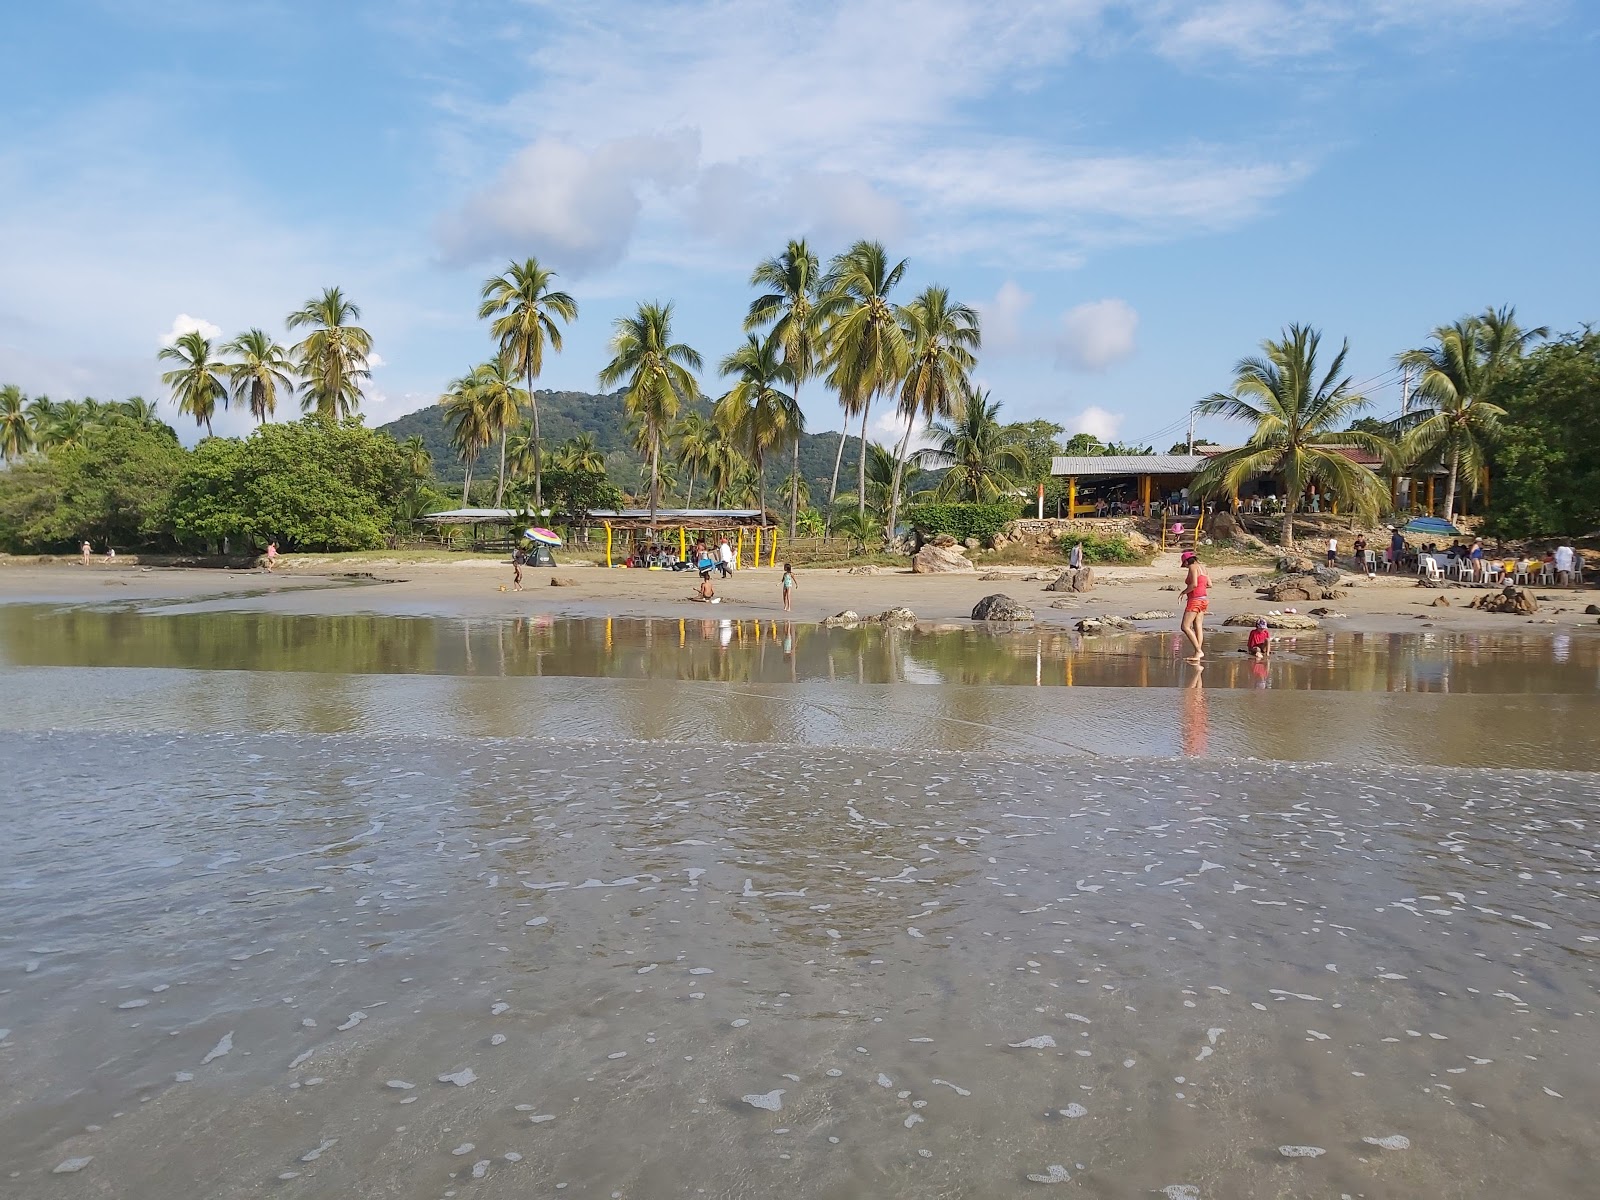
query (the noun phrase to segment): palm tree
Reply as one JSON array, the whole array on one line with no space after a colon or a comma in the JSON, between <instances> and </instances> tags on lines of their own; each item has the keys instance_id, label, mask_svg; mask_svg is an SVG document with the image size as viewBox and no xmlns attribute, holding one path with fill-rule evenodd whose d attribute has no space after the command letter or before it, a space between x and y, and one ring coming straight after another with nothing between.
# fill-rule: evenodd
<instances>
[{"instance_id":1,"label":"palm tree","mask_svg":"<svg viewBox=\"0 0 1600 1200\"><path fill-rule=\"evenodd\" d=\"M609 348L613 357L598 377L602 389L625 385L624 408L649 450L651 528L655 525L659 504L660 446L682 403L692 400L699 392L692 370L702 369L702 357L686 344L672 342L672 303L641 303L634 316L617 318Z\"/></svg>"},{"instance_id":2,"label":"palm tree","mask_svg":"<svg viewBox=\"0 0 1600 1200\"><path fill-rule=\"evenodd\" d=\"M705 446L705 471L713 499L713 507L720 508L725 506L728 495L747 466L742 450L735 440L713 424L709 428Z\"/></svg>"},{"instance_id":3,"label":"palm tree","mask_svg":"<svg viewBox=\"0 0 1600 1200\"><path fill-rule=\"evenodd\" d=\"M212 431L212 420L219 401L224 408L228 406L228 393L224 381L228 366L212 356L214 343L195 330L181 335L172 346L165 347L159 352L158 360L176 362L179 366L161 375L161 381L171 388L173 400L180 413L193 417L198 425L204 425L209 437Z\"/></svg>"},{"instance_id":4,"label":"palm tree","mask_svg":"<svg viewBox=\"0 0 1600 1200\"><path fill-rule=\"evenodd\" d=\"M470 504L470 487L474 464L482 450L492 442L492 432L473 373L451 381L449 390L437 401L445 412L445 420L452 444L461 456L465 467L462 494L463 507Z\"/></svg>"},{"instance_id":5,"label":"palm tree","mask_svg":"<svg viewBox=\"0 0 1600 1200\"><path fill-rule=\"evenodd\" d=\"M880 535L882 527L877 518L867 513L863 508L853 508L836 514L833 521L833 531L845 537L852 550L864 550L868 541Z\"/></svg>"},{"instance_id":6,"label":"palm tree","mask_svg":"<svg viewBox=\"0 0 1600 1200\"><path fill-rule=\"evenodd\" d=\"M903 377L909 357L905 334L887 297L905 274L905 259L891 266L882 243L860 240L832 261L823 288L828 315L826 367L847 418L861 416L861 441L858 468L858 511L863 511L867 448L866 432L871 403L879 393L897 384ZM830 495L830 510L837 491L837 467Z\"/></svg>"},{"instance_id":7,"label":"palm tree","mask_svg":"<svg viewBox=\"0 0 1600 1200\"><path fill-rule=\"evenodd\" d=\"M14 462L35 446L35 431L28 412L26 399L18 386L11 384L0 388L0 455L6 463Z\"/></svg>"},{"instance_id":8,"label":"palm tree","mask_svg":"<svg viewBox=\"0 0 1600 1200\"><path fill-rule=\"evenodd\" d=\"M491 441L498 437L500 445L499 470L493 507L501 507L504 501L507 441L508 435L518 422L521 409L528 399L529 393L519 386L509 358L503 354L475 368L471 376L471 386L477 391ZM535 431L535 448L538 436Z\"/></svg>"},{"instance_id":9,"label":"palm tree","mask_svg":"<svg viewBox=\"0 0 1600 1200\"><path fill-rule=\"evenodd\" d=\"M541 373L546 342L558 354L562 348L561 332L555 321L574 322L579 311L575 300L567 292L550 290L556 274L544 268L531 256L521 263L511 262L503 273L486 281L481 290L480 319L495 318L489 333L499 344L502 356L509 358L512 368L524 377L532 415L534 491L534 509L542 511L542 480L539 414L534 379Z\"/></svg>"},{"instance_id":10,"label":"palm tree","mask_svg":"<svg viewBox=\"0 0 1600 1200\"><path fill-rule=\"evenodd\" d=\"M153 428L160 423L159 409L156 403L135 395L122 402L119 407L123 413L137 425L144 428Z\"/></svg>"},{"instance_id":11,"label":"palm tree","mask_svg":"<svg viewBox=\"0 0 1600 1200\"><path fill-rule=\"evenodd\" d=\"M782 254L762 261L749 278L752 286L769 289L752 302L744 322L746 331L759 330L771 326L770 335L782 349L784 362L792 372L795 417L790 430L793 441L793 465L788 489L790 494L789 537L795 539L800 501L799 451L805 424L799 402L800 388L814 374L822 346L822 331L828 308L819 302L820 262L804 240L791 240ZM842 456L843 438L838 453Z\"/></svg>"},{"instance_id":12,"label":"palm tree","mask_svg":"<svg viewBox=\"0 0 1600 1200\"><path fill-rule=\"evenodd\" d=\"M605 470L605 455L599 448L594 433L585 431L576 435L560 445L552 456L552 461L563 469L580 471L601 472Z\"/></svg>"},{"instance_id":13,"label":"palm tree","mask_svg":"<svg viewBox=\"0 0 1600 1200\"><path fill-rule=\"evenodd\" d=\"M1280 540L1285 549L1294 549L1293 517L1308 486L1314 482L1346 499L1357 512L1377 514L1388 495L1375 474L1335 448L1353 445L1376 453L1389 463L1395 448L1379 435L1344 428L1369 401L1354 391L1349 376L1342 374L1349 345L1345 341L1325 372L1317 365L1320 332L1295 323L1286 328L1280 340L1265 339L1261 354L1238 361L1232 393L1215 393L1197 403L1195 413L1252 422L1255 427L1245 446L1213 456L1191 486L1199 493L1221 489L1232 492L1252 476L1269 475L1281 478L1285 503Z\"/></svg>"},{"instance_id":14,"label":"palm tree","mask_svg":"<svg viewBox=\"0 0 1600 1200\"><path fill-rule=\"evenodd\" d=\"M768 449L786 439L799 416L794 396L780 390L778 385L793 382L793 370L783 357L775 338L760 339L753 333L747 335L746 343L726 356L718 366L722 376L737 376L739 381L716 403L713 420L724 430L744 443L756 471L758 482L758 505L765 525L766 503L765 458Z\"/></svg>"},{"instance_id":15,"label":"palm tree","mask_svg":"<svg viewBox=\"0 0 1600 1200\"><path fill-rule=\"evenodd\" d=\"M1397 357L1401 366L1422 370L1416 395L1423 406L1401 444L1401 454L1406 465L1426 461L1449 463L1443 513L1452 519L1460 474L1465 467L1469 495L1476 493L1485 463L1487 446L1495 439L1504 410L1487 399L1497 382L1515 365L1531 340L1548 336L1547 327L1522 330L1516 321L1514 308L1504 306L1433 330L1434 346L1405 352Z\"/></svg>"},{"instance_id":16,"label":"palm tree","mask_svg":"<svg viewBox=\"0 0 1600 1200\"><path fill-rule=\"evenodd\" d=\"M91 426L90 411L84 402L68 400L53 406L51 420L43 439L51 449L65 449L78 445Z\"/></svg>"},{"instance_id":17,"label":"palm tree","mask_svg":"<svg viewBox=\"0 0 1600 1200\"><path fill-rule=\"evenodd\" d=\"M228 366L227 371L233 387L233 400L248 406L252 416L258 423L264 423L274 415L280 388L288 398L296 390L293 375L295 367L285 348L264 331L253 327L222 348L223 352L237 356L237 361Z\"/></svg>"},{"instance_id":18,"label":"palm tree","mask_svg":"<svg viewBox=\"0 0 1600 1200\"><path fill-rule=\"evenodd\" d=\"M902 462L891 449L875 442L868 447L867 490L867 511L883 522L896 506L896 499L909 499L914 493L922 469L914 459Z\"/></svg>"},{"instance_id":19,"label":"palm tree","mask_svg":"<svg viewBox=\"0 0 1600 1200\"><path fill-rule=\"evenodd\" d=\"M308 328L311 332L290 351L303 382L302 410L313 411L323 420L346 417L358 411L362 398L361 381L371 377L368 362L373 340L365 329L350 323L360 318L360 308L345 297L339 288L332 287L307 302L303 308L289 315L285 325L290 329Z\"/></svg>"},{"instance_id":20,"label":"palm tree","mask_svg":"<svg viewBox=\"0 0 1600 1200\"><path fill-rule=\"evenodd\" d=\"M942 496L966 499L976 503L990 502L1017 488L1026 477L1030 459L1027 443L1013 430L997 421L1002 402L990 399L990 393L966 386L949 419L932 421L927 432L938 440L936 446L917 455L919 465L948 469L938 489Z\"/></svg>"},{"instance_id":21,"label":"palm tree","mask_svg":"<svg viewBox=\"0 0 1600 1200\"><path fill-rule=\"evenodd\" d=\"M975 353L982 341L978 313L966 304L951 304L948 289L930 285L909 305L897 310L910 348L910 361L899 396L898 413L906 419L906 429L893 456L896 470L887 519L887 533L895 537L900 491L900 476L913 427L919 419L926 425L953 414L970 388L968 374L977 361Z\"/></svg>"},{"instance_id":22,"label":"palm tree","mask_svg":"<svg viewBox=\"0 0 1600 1200\"><path fill-rule=\"evenodd\" d=\"M713 432L712 426L702 414L692 409L683 414L672 430L671 438L678 460L689 473L689 477L685 500L685 507L692 507L695 484L699 475L706 472L709 465L709 447Z\"/></svg>"}]
</instances>

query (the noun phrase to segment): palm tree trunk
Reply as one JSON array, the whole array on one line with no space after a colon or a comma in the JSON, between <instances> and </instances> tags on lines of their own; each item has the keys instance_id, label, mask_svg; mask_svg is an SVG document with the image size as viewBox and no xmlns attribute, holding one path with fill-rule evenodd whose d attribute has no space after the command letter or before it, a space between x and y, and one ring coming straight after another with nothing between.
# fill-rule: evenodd
<instances>
[{"instance_id":1,"label":"palm tree trunk","mask_svg":"<svg viewBox=\"0 0 1600 1200\"><path fill-rule=\"evenodd\" d=\"M499 469L495 502L494 507L499 508L503 506L505 487L507 429L502 427L499 450Z\"/></svg>"},{"instance_id":2,"label":"palm tree trunk","mask_svg":"<svg viewBox=\"0 0 1600 1200\"><path fill-rule=\"evenodd\" d=\"M866 508L865 493L865 473L867 454L866 448L867 424L870 411L871 396L867 398L867 402L863 409L862 418L858 465L858 511L861 515L865 515Z\"/></svg>"},{"instance_id":3,"label":"palm tree trunk","mask_svg":"<svg viewBox=\"0 0 1600 1200\"><path fill-rule=\"evenodd\" d=\"M798 491L799 477L799 455L801 434L797 431L795 437L793 453L793 468L792 472L788 537L791 542L795 539L797 532Z\"/></svg>"},{"instance_id":4,"label":"palm tree trunk","mask_svg":"<svg viewBox=\"0 0 1600 1200\"><path fill-rule=\"evenodd\" d=\"M660 439L658 434L652 438L651 449L650 530L653 535L655 529L657 518L659 494L659 451Z\"/></svg>"},{"instance_id":5,"label":"palm tree trunk","mask_svg":"<svg viewBox=\"0 0 1600 1200\"><path fill-rule=\"evenodd\" d=\"M1452 449L1446 487L1444 503L1444 519L1453 521L1454 508L1458 479L1461 452L1459 446Z\"/></svg>"},{"instance_id":6,"label":"palm tree trunk","mask_svg":"<svg viewBox=\"0 0 1600 1200\"><path fill-rule=\"evenodd\" d=\"M539 414L537 398L533 388L533 374L530 366L526 373L532 420L534 480L534 507L536 515L543 512L542 495L542 471Z\"/></svg>"},{"instance_id":7,"label":"palm tree trunk","mask_svg":"<svg viewBox=\"0 0 1600 1200\"><path fill-rule=\"evenodd\" d=\"M470 488L474 456L464 459L464 476L462 498L463 507L470 506Z\"/></svg>"},{"instance_id":8,"label":"palm tree trunk","mask_svg":"<svg viewBox=\"0 0 1600 1200\"><path fill-rule=\"evenodd\" d=\"M764 466L764 456L758 448L753 456L755 461L758 486L758 505L760 509L760 524L765 527L767 514Z\"/></svg>"},{"instance_id":9,"label":"palm tree trunk","mask_svg":"<svg viewBox=\"0 0 1600 1200\"><path fill-rule=\"evenodd\" d=\"M908 417L907 428L896 449L895 466L889 508L889 514L886 538L894 540L898 516L898 510L906 451L915 421L915 413Z\"/></svg>"},{"instance_id":10,"label":"palm tree trunk","mask_svg":"<svg viewBox=\"0 0 1600 1200\"><path fill-rule=\"evenodd\" d=\"M685 508L693 508L693 492L697 476L697 471L692 468L687 489L685 501Z\"/></svg>"},{"instance_id":11,"label":"palm tree trunk","mask_svg":"<svg viewBox=\"0 0 1600 1200\"><path fill-rule=\"evenodd\" d=\"M825 538L831 530L831 517L837 494L837 486L842 463L842 455L849 428L850 416L847 410L842 426L840 439L836 452L836 460L830 487L827 509L825 513Z\"/></svg>"}]
</instances>

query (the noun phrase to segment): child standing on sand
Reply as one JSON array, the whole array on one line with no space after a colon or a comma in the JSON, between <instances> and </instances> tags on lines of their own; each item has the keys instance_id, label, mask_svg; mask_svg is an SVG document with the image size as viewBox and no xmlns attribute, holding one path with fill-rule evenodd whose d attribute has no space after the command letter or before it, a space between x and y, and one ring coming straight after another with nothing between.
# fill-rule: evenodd
<instances>
[{"instance_id":1,"label":"child standing on sand","mask_svg":"<svg viewBox=\"0 0 1600 1200\"><path fill-rule=\"evenodd\" d=\"M785 612L792 611L792 596L795 585L791 564L786 562L783 567L783 572L781 584L783 608Z\"/></svg>"}]
</instances>

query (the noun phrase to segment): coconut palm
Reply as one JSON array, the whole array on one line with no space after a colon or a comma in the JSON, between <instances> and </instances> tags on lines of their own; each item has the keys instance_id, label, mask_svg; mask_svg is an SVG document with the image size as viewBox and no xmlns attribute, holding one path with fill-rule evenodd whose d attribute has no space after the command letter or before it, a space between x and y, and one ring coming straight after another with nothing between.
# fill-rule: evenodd
<instances>
[{"instance_id":1,"label":"coconut palm","mask_svg":"<svg viewBox=\"0 0 1600 1200\"><path fill-rule=\"evenodd\" d=\"M901 462L892 449L875 442L868 446L866 509L882 523L895 506L897 488L900 500L907 500L917 491L922 470L915 459ZM840 504L853 503L855 498L847 494L839 498Z\"/></svg>"},{"instance_id":2,"label":"coconut palm","mask_svg":"<svg viewBox=\"0 0 1600 1200\"><path fill-rule=\"evenodd\" d=\"M53 406L51 419L42 439L50 449L66 449L80 444L92 425L90 409L84 401L67 400Z\"/></svg>"},{"instance_id":3,"label":"coconut palm","mask_svg":"<svg viewBox=\"0 0 1600 1200\"><path fill-rule=\"evenodd\" d=\"M228 391L224 381L228 370L227 364L213 357L213 342L196 331L181 334L174 344L163 348L158 355L158 360L174 362L180 365L161 375L161 381L171 389L173 401L181 414L192 416L198 425L204 425L209 437L212 431L212 420L219 402L225 409L228 404Z\"/></svg>"},{"instance_id":4,"label":"coconut palm","mask_svg":"<svg viewBox=\"0 0 1600 1200\"><path fill-rule=\"evenodd\" d=\"M897 413L906 420L906 429L894 454L896 479L891 491L886 528L892 538L897 524L901 474L912 429L919 420L925 425L952 415L970 389L968 374L976 363L976 351L982 342L978 312L964 304L951 304L948 289L929 285L911 304L897 310L910 348L910 361L901 387Z\"/></svg>"},{"instance_id":5,"label":"coconut palm","mask_svg":"<svg viewBox=\"0 0 1600 1200\"><path fill-rule=\"evenodd\" d=\"M672 303L642 303L634 316L617 318L609 348L613 357L598 377L602 388L624 387L624 408L646 446L649 457L651 485L650 504L652 529L659 509L660 447L678 412L680 405L698 396L698 386L691 371L702 369L702 357L686 344L672 342Z\"/></svg>"},{"instance_id":6,"label":"coconut palm","mask_svg":"<svg viewBox=\"0 0 1600 1200\"><path fill-rule=\"evenodd\" d=\"M153 428L161 423L158 405L139 396L133 396L124 401L118 406L125 416L142 428Z\"/></svg>"},{"instance_id":7,"label":"coconut palm","mask_svg":"<svg viewBox=\"0 0 1600 1200\"><path fill-rule=\"evenodd\" d=\"M1504 410L1487 399L1496 383L1516 365L1530 341L1548 336L1546 326L1524 330L1516 322L1514 308L1502 307L1434 329L1432 346L1402 353L1397 359L1402 366L1422 370L1416 395L1421 406L1401 443L1401 458L1408 465L1424 462L1448 464L1443 515L1452 519L1458 486L1464 469L1469 494L1475 494L1485 466L1487 446L1495 439Z\"/></svg>"},{"instance_id":8,"label":"coconut palm","mask_svg":"<svg viewBox=\"0 0 1600 1200\"><path fill-rule=\"evenodd\" d=\"M793 443L793 463L788 489L790 498L789 535L791 541L796 535L800 495L799 451L805 423L798 399L803 385L813 374L819 361L828 306L820 301L821 271L819 261L803 239L790 241L783 253L760 263L750 277L751 286L769 289L752 302L745 320L746 331L770 328L770 335L782 349L783 361L791 369L796 419L789 432ZM842 457L843 436L837 457Z\"/></svg>"},{"instance_id":9,"label":"coconut palm","mask_svg":"<svg viewBox=\"0 0 1600 1200\"><path fill-rule=\"evenodd\" d=\"M412 435L400 443L403 463L412 480L418 483L425 482L432 474L432 458L425 441L420 435Z\"/></svg>"},{"instance_id":10,"label":"coconut palm","mask_svg":"<svg viewBox=\"0 0 1600 1200\"><path fill-rule=\"evenodd\" d=\"M998 422L1002 402L991 399L989 392L966 385L950 417L930 423L927 433L937 441L935 446L916 455L919 465L934 468L948 468L937 490L944 497L981 503L993 501L1019 487L1026 478L1030 460L1028 445L1014 430Z\"/></svg>"},{"instance_id":11,"label":"coconut palm","mask_svg":"<svg viewBox=\"0 0 1600 1200\"><path fill-rule=\"evenodd\" d=\"M339 288L333 286L286 318L287 329L309 329L308 335L290 351L303 384L302 409L327 420L349 416L359 410L362 398L361 382L371 377L368 362L372 346L371 335L364 329L351 323L360 318L360 308L346 298Z\"/></svg>"},{"instance_id":12,"label":"coconut palm","mask_svg":"<svg viewBox=\"0 0 1600 1200\"><path fill-rule=\"evenodd\" d=\"M263 330L253 327L222 348L223 352L236 356L236 360L226 368L232 385L234 401L247 406L253 418L259 423L264 423L274 415L280 389L286 398L293 395L295 384L293 377L295 366L285 348Z\"/></svg>"},{"instance_id":13,"label":"coconut palm","mask_svg":"<svg viewBox=\"0 0 1600 1200\"><path fill-rule=\"evenodd\" d=\"M492 434L483 399L472 372L451 382L449 389L437 402L444 409L445 421L451 442L460 455L464 464L462 502L464 506L470 504L470 487L474 466L481 451L492 442Z\"/></svg>"},{"instance_id":14,"label":"coconut palm","mask_svg":"<svg viewBox=\"0 0 1600 1200\"><path fill-rule=\"evenodd\" d=\"M542 480L539 414L534 382L541 372L546 343L557 354L562 350L561 330L555 321L574 322L579 311L575 300L567 292L550 290L556 274L544 268L532 256L519 263L512 261L500 275L486 280L481 290L480 319L495 318L489 332L498 343L503 357L508 357L513 369L524 377L531 410L534 509L542 511Z\"/></svg>"},{"instance_id":15,"label":"coconut palm","mask_svg":"<svg viewBox=\"0 0 1600 1200\"><path fill-rule=\"evenodd\" d=\"M766 504L765 458L768 450L786 440L800 418L794 395L781 390L779 385L793 383L794 369L785 361L775 338L761 339L750 333L745 344L723 358L718 369L723 376L737 376L737 382L715 405L713 421L744 444L757 476L757 502L765 524Z\"/></svg>"},{"instance_id":16,"label":"coconut palm","mask_svg":"<svg viewBox=\"0 0 1600 1200\"><path fill-rule=\"evenodd\" d=\"M720 508L725 506L729 494L746 468L746 461L738 442L712 423L706 438L704 456L706 476L713 500L713 507Z\"/></svg>"},{"instance_id":17,"label":"coconut palm","mask_svg":"<svg viewBox=\"0 0 1600 1200\"><path fill-rule=\"evenodd\" d=\"M905 273L906 263L903 259L892 265L881 242L859 241L832 261L822 287L828 315L825 366L847 417L861 416L861 441L858 468L858 511L864 511L867 446L866 433L872 402L879 393L899 385L909 362L909 350L905 335L888 297ZM830 509L837 492L837 468L830 494Z\"/></svg>"},{"instance_id":18,"label":"coconut palm","mask_svg":"<svg viewBox=\"0 0 1600 1200\"><path fill-rule=\"evenodd\" d=\"M28 411L26 399L18 386L11 384L0 388L0 455L7 463L15 461L35 447L35 431Z\"/></svg>"},{"instance_id":19,"label":"coconut palm","mask_svg":"<svg viewBox=\"0 0 1600 1200\"><path fill-rule=\"evenodd\" d=\"M478 394L481 408L491 440L499 440L499 470L493 507L501 507L504 501L506 470L507 438L518 422L521 409L528 401L528 392L519 386L509 356L501 355L475 368L471 375L471 386Z\"/></svg>"},{"instance_id":20,"label":"coconut palm","mask_svg":"<svg viewBox=\"0 0 1600 1200\"><path fill-rule=\"evenodd\" d=\"M551 456L553 464L567 470L601 472L605 470L605 455L599 448L594 433L585 431L559 445Z\"/></svg>"},{"instance_id":21,"label":"coconut palm","mask_svg":"<svg viewBox=\"0 0 1600 1200\"><path fill-rule=\"evenodd\" d=\"M845 538L852 552L864 550L868 542L881 536L882 526L878 518L859 507L845 509L833 516L832 532Z\"/></svg>"},{"instance_id":22,"label":"coconut palm","mask_svg":"<svg viewBox=\"0 0 1600 1200\"><path fill-rule=\"evenodd\" d=\"M692 409L685 412L673 428L671 439L678 460L689 473L689 477L685 500L686 507L692 507L694 490L698 476L706 472L709 464L709 446L713 431L712 426L702 414Z\"/></svg>"},{"instance_id":23,"label":"coconut palm","mask_svg":"<svg viewBox=\"0 0 1600 1200\"><path fill-rule=\"evenodd\" d=\"M1232 393L1215 393L1195 405L1196 414L1251 422L1255 427L1244 447L1214 455L1193 482L1193 491L1234 491L1249 478L1265 475L1280 478L1285 502L1280 539L1285 548L1294 549L1293 517L1305 491L1313 482L1339 495L1358 513L1376 515L1388 496L1377 475L1335 448L1352 445L1380 455L1386 463L1393 460L1395 447L1380 435L1344 428L1369 401L1354 391L1349 376L1343 374L1349 344L1345 341L1324 372L1317 361L1321 333L1305 325L1288 326L1279 340L1264 340L1261 354L1238 361Z\"/></svg>"}]
</instances>

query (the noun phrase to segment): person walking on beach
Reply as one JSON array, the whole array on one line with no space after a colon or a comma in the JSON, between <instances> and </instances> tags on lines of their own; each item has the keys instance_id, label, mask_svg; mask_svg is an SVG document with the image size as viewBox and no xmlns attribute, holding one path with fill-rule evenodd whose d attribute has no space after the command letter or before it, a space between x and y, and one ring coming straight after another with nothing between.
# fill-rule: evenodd
<instances>
[{"instance_id":1,"label":"person walking on beach","mask_svg":"<svg viewBox=\"0 0 1600 1200\"><path fill-rule=\"evenodd\" d=\"M1185 600L1185 609L1180 628L1183 635L1189 642L1195 652L1185 661L1200 662L1204 657L1203 646L1204 634L1203 627L1204 615L1208 609L1209 578L1194 551L1184 551L1180 560L1186 571L1185 585L1180 594Z\"/></svg>"},{"instance_id":2,"label":"person walking on beach","mask_svg":"<svg viewBox=\"0 0 1600 1200\"><path fill-rule=\"evenodd\" d=\"M1078 570L1082 568L1083 564L1083 549L1081 541L1074 544L1069 554L1069 568L1073 570Z\"/></svg>"},{"instance_id":3,"label":"person walking on beach","mask_svg":"<svg viewBox=\"0 0 1600 1200\"><path fill-rule=\"evenodd\" d=\"M269 542L264 555L266 572L270 573L275 569L275 565L278 555L278 549L276 541L274 540Z\"/></svg>"},{"instance_id":4,"label":"person walking on beach","mask_svg":"<svg viewBox=\"0 0 1600 1200\"><path fill-rule=\"evenodd\" d=\"M522 566L525 560L525 554L520 546L514 549L512 556L513 574L513 592L519 592L523 590L522 579Z\"/></svg>"},{"instance_id":5,"label":"person walking on beach","mask_svg":"<svg viewBox=\"0 0 1600 1200\"><path fill-rule=\"evenodd\" d=\"M91 543L87 540L83 540L81 547L81 553L82 563L86 566L90 564L92 551Z\"/></svg>"},{"instance_id":6,"label":"person walking on beach","mask_svg":"<svg viewBox=\"0 0 1600 1200\"><path fill-rule=\"evenodd\" d=\"M1329 567L1333 567L1337 564L1338 552L1338 541L1337 536L1330 536L1327 543L1326 556L1326 562Z\"/></svg>"},{"instance_id":7,"label":"person walking on beach","mask_svg":"<svg viewBox=\"0 0 1600 1200\"><path fill-rule=\"evenodd\" d=\"M1574 548L1569 544L1564 542L1555 549L1553 563L1555 575L1558 586L1566 587L1572 584L1575 570L1576 555Z\"/></svg>"},{"instance_id":8,"label":"person walking on beach","mask_svg":"<svg viewBox=\"0 0 1600 1200\"><path fill-rule=\"evenodd\" d=\"M717 564L722 578L727 579L734 571L734 553L725 535L719 543L717 550Z\"/></svg>"},{"instance_id":9,"label":"person walking on beach","mask_svg":"<svg viewBox=\"0 0 1600 1200\"><path fill-rule=\"evenodd\" d=\"M781 586L783 608L786 613L792 611L792 599L795 583L791 564L786 562L783 567Z\"/></svg>"}]
</instances>

